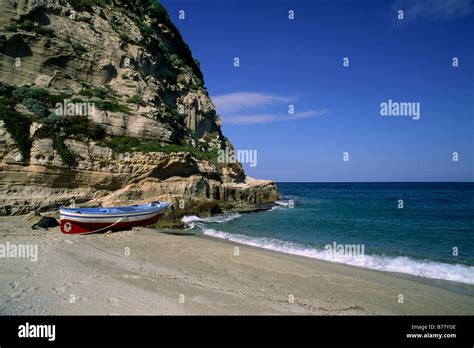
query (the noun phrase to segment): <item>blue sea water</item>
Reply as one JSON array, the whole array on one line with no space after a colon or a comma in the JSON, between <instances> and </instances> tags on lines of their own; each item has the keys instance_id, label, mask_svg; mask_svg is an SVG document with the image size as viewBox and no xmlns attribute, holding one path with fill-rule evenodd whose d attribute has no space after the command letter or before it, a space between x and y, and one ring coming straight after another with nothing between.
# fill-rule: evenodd
<instances>
[{"instance_id":1,"label":"blue sea water","mask_svg":"<svg viewBox=\"0 0 474 348\"><path fill-rule=\"evenodd\" d=\"M204 234L258 247L374 269L474 284L474 183L277 183L281 198L277 205L268 211L246 214L233 214L205 219L194 217L184 217L188 227ZM329 253L327 245L334 245L357 245L364 247L364 255L357 256L344 254ZM402 209L399 200L404 200Z\"/></svg>"}]
</instances>

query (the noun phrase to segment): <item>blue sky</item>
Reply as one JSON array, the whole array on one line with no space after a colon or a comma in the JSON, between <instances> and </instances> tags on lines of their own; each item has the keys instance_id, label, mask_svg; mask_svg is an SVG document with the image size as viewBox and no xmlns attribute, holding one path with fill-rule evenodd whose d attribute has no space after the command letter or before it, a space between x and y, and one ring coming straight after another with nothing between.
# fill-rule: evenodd
<instances>
[{"instance_id":1,"label":"blue sky","mask_svg":"<svg viewBox=\"0 0 474 348\"><path fill-rule=\"evenodd\" d=\"M248 176L281 181L473 181L473 128L474 100L473 64L474 60L474 6L471 0L354 1L264 0L217 1L213 0L163 0L163 4L196 58L200 61L206 85L223 123L223 131L237 149L257 150L257 166L244 165ZM379 104L389 101L419 103L421 112L419 121L409 117L381 117ZM452 57L459 57L459 67L452 67ZM185 20L179 20L179 10L185 10ZM288 10L294 10L294 20L288 20ZM349 67L343 67L343 57L349 58ZM404 20L398 20L398 10L403 10ZM234 57L239 57L240 67L234 67ZM460 154L457 162L452 160L452 152ZM349 161L343 161L343 152L349 152ZM289 104L294 105L294 114L288 114Z\"/></svg>"}]
</instances>

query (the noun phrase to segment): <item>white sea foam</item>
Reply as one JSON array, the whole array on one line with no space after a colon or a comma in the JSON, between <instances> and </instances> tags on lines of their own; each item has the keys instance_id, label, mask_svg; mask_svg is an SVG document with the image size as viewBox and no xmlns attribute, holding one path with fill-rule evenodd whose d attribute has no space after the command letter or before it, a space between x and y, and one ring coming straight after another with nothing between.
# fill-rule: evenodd
<instances>
[{"instance_id":1,"label":"white sea foam","mask_svg":"<svg viewBox=\"0 0 474 348\"><path fill-rule=\"evenodd\" d=\"M276 205L276 206L271 207L269 211L272 211L284 209L284 207Z\"/></svg>"},{"instance_id":2,"label":"white sea foam","mask_svg":"<svg viewBox=\"0 0 474 348\"><path fill-rule=\"evenodd\" d=\"M274 202L275 205L269 210L271 211L285 209L289 208L290 206L290 201L292 200L278 200Z\"/></svg>"},{"instance_id":3,"label":"white sea foam","mask_svg":"<svg viewBox=\"0 0 474 348\"><path fill-rule=\"evenodd\" d=\"M376 255L366 255L362 257L345 257L337 254L329 255L325 250L321 250L291 242L271 238L257 237L251 237L237 234L233 234L212 229L204 228L203 233L209 236L225 239L243 244L281 252L335 262L343 263L356 266L383 271L403 273L424 277L436 279L441 279L470 284L474 284L474 267L457 264L449 264L426 260L416 260L412 258L401 256L396 257Z\"/></svg>"},{"instance_id":4,"label":"white sea foam","mask_svg":"<svg viewBox=\"0 0 474 348\"><path fill-rule=\"evenodd\" d=\"M232 214L227 214L217 215L206 218L201 218L195 215L187 216L183 216L182 221L189 227L194 227L196 222L209 223L225 223L241 217L241 214L235 213L230 213Z\"/></svg>"},{"instance_id":5,"label":"white sea foam","mask_svg":"<svg viewBox=\"0 0 474 348\"><path fill-rule=\"evenodd\" d=\"M193 222L204 221L206 220L195 215L190 215L192 216L185 216L182 218L182 222L186 223L184 224L189 224Z\"/></svg>"},{"instance_id":6,"label":"white sea foam","mask_svg":"<svg viewBox=\"0 0 474 348\"><path fill-rule=\"evenodd\" d=\"M279 200L274 202L276 203L274 204L281 206L287 206L291 203L290 202L289 200Z\"/></svg>"}]
</instances>

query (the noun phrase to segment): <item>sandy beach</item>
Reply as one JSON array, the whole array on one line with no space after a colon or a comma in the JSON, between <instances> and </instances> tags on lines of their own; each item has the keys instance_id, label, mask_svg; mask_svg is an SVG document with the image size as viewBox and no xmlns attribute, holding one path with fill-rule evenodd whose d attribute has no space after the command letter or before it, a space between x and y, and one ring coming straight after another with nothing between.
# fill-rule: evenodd
<instances>
[{"instance_id":1,"label":"sandy beach","mask_svg":"<svg viewBox=\"0 0 474 348\"><path fill-rule=\"evenodd\" d=\"M38 219L18 217L0 217L0 244L38 244L38 259L4 257L0 261L0 314L23 315L59 314L67 315L87 314L151 314L204 315L243 314L335 315L410 314L474 314L474 286L370 270L254 248L183 231L159 230L144 228L112 233L87 235L63 235L57 227L46 230L33 230L29 227Z\"/></svg>"}]
</instances>

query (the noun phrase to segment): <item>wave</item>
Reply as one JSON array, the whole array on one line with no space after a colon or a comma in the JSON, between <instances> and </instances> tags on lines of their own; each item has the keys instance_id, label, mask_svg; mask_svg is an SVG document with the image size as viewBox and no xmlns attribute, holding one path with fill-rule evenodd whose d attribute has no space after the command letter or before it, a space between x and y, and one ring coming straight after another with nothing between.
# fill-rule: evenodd
<instances>
[{"instance_id":1,"label":"wave","mask_svg":"<svg viewBox=\"0 0 474 348\"><path fill-rule=\"evenodd\" d=\"M280 210L290 208L290 206L291 200L287 199L289 200L278 200L274 202L274 206L272 207L271 207L270 211Z\"/></svg>"},{"instance_id":2,"label":"wave","mask_svg":"<svg viewBox=\"0 0 474 348\"><path fill-rule=\"evenodd\" d=\"M227 214L217 215L205 218L201 218L195 215L187 216L182 217L182 222L184 222L186 226L191 228L195 227L195 223L197 222L210 223L225 223L241 217L243 215L236 213L230 213L232 214Z\"/></svg>"},{"instance_id":3,"label":"wave","mask_svg":"<svg viewBox=\"0 0 474 348\"><path fill-rule=\"evenodd\" d=\"M253 237L237 234L233 234L212 229L204 228L203 234L214 237L220 238L239 243L266 249L296 255L357 266L365 268L390 272L404 273L417 276L435 279L440 279L470 284L474 284L474 267L457 264L449 264L426 260L416 260L412 258L404 256L399 256L395 257L378 255L365 255L362 257L347 257L337 254L329 255L326 250L321 250L295 243L271 238L259 237Z\"/></svg>"},{"instance_id":4,"label":"wave","mask_svg":"<svg viewBox=\"0 0 474 348\"><path fill-rule=\"evenodd\" d=\"M289 206L290 202L290 200L278 200L274 202L275 204L279 206L283 206L285 207Z\"/></svg>"}]
</instances>

